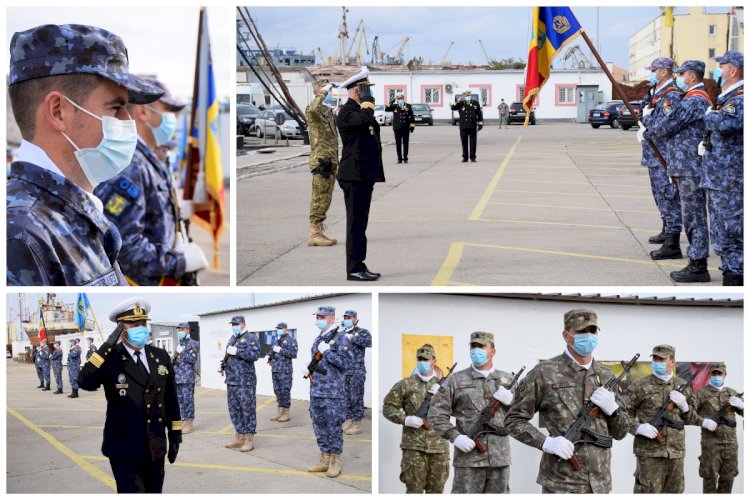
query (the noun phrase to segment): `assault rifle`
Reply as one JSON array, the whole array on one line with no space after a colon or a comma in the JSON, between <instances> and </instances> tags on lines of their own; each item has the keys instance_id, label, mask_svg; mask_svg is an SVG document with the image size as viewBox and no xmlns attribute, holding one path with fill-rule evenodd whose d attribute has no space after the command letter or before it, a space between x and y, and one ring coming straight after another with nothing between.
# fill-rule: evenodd
<instances>
[{"instance_id":1,"label":"assault rifle","mask_svg":"<svg viewBox=\"0 0 750 500\"><path fill-rule=\"evenodd\" d=\"M713 419L717 424L717 429L713 431L717 436L721 435L719 433L718 425L726 425L730 427L735 428L737 424L735 420L730 419L726 416L728 412L734 412L732 405L727 402L720 409L717 414ZM741 399L744 393L736 394L736 398L737 397Z\"/></svg>"},{"instance_id":2,"label":"assault rifle","mask_svg":"<svg viewBox=\"0 0 750 500\"><path fill-rule=\"evenodd\" d=\"M432 394L428 394L422 404L419 408L413 415L420 418L424 421L422 427L426 430L430 430L430 426L427 420L427 415L431 404ZM436 384L441 385L453 371L457 365L455 362L454 365L450 367L444 377L440 378Z\"/></svg>"},{"instance_id":3,"label":"assault rifle","mask_svg":"<svg viewBox=\"0 0 750 500\"><path fill-rule=\"evenodd\" d=\"M323 356L319 351L316 351L311 361L307 367L308 373L302 378L309 379L310 383L313 384L313 373L319 373L323 375L327 375L327 370L323 367L319 366ZM337 327L330 331L328 335L321 340L326 343L330 343L335 336L338 332L338 327Z\"/></svg>"},{"instance_id":4,"label":"assault rifle","mask_svg":"<svg viewBox=\"0 0 750 500\"><path fill-rule=\"evenodd\" d=\"M669 413L675 408L676 404L672 401L668 397L666 401L650 421L649 424L658 429L660 427L666 426L678 429L684 429L684 423L679 421L674 420L669 417ZM682 394L689 386L690 387L695 375L691 373L687 378L686 382L675 389ZM664 442L664 438L658 430L655 439L660 445Z\"/></svg>"}]
</instances>

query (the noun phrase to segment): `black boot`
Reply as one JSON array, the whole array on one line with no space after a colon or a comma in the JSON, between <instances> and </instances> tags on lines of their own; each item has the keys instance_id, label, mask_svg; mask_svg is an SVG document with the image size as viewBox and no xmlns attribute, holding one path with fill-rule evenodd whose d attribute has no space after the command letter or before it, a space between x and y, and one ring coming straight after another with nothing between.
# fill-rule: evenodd
<instances>
[{"instance_id":1,"label":"black boot","mask_svg":"<svg viewBox=\"0 0 750 500\"><path fill-rule=\"evenodd\" d=\"M710 276L707 267L707 259L698 259L696 260L690 260L687 266L681 270L671 272L670 277L676 282L688 283L699 282L710 282Z\"/></svg>"},{"instance_id":2,"label":"black boot","mask_svg":"<svg viewBox=\"0 0 750 500\"><path fill-rule=\"evenodd\" d=\"M40 380L40 384L35 388L39 388L42 389L44 388L44 384L43 381Z\"/></svg>"},{"instance_id":3,"label":"black boot","mask_svg":"<svg viewBox=\"0 0 750 500\"><path fill-rule=\"evenodd\" d=\"M56 391L52 394L63 394L63 391L61 386L59 387L58 387Z\"/></svg>"},{"instance_id":4,"label":"black boot","mask_svg":"<svg viewBox=\"0 0 750 500\"><path fill-rule=\"evenodd\" d=\"M683 256L680 247L680 233L665 233L665 243L658 249L650 252L650 255L653 260L674 259L682 258Z\"/></svg>"},{"instance_id":5,"label":"black boot","mask_svg":"<svg viewBox=\"0 0 750 500\"><path fill-rule=\"evenodd\" d=\"M652 244L663 244L665 241L664 225L661 231L659 234L649 237L648 242Z\"/></svg>"},{"instance_id":6,"label":"black boot","mask_svg":"<svg viewBox=\"0 0 750 500\"><path fill-rule=\"evenodd\" d=\"M728 273L724 273L723 278L723 286L743 286L743 279L744 275Z\"/></svg>"},{"instance_id":7,"label":"black boot","mask_svg":"<svg viewBox=\"0 0 750 500\"><path fill-rule=\"evenodd\" d=\"M41 390L45 391L49 391L51 390L50 388L50 384L48 381L45 385L45 387Z\"/></svg>"},{"instance_id":8,"label":"black boot","mask_svg":"<svg viewBox=\"0 0 750 500\"><path fill-rule=\"evenodd\" d=\"M78 389L72 389L72 391L70 395L67 396L70 398L78 398Z\"/></svg>"}]
</instances>

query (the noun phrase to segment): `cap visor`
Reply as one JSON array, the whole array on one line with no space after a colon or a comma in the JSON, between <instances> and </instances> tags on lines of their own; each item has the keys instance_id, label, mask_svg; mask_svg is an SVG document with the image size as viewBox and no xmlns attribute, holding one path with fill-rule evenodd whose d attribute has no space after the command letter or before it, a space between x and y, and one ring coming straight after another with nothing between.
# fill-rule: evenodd
<instances>
[{"instance_id":1,"label":"cap visor","mask_svg":"<svg viewBox=\"0 0 750 500\"><path fill-rule=\"evenodd\" d=\"M159 99L165 92L165 90L143 79L131 74L118 72L117 73L99 72L97 74L128 90L128 101L132 104L146 104L151 103Z\"/></svg>"}]
</instances>

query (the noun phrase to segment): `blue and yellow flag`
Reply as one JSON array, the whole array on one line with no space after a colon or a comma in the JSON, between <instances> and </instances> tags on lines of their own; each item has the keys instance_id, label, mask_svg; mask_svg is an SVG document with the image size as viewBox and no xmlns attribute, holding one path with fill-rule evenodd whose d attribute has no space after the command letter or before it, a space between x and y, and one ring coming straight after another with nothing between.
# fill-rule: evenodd
<instances>
[{"instance_id":1,"label":"blue and yellow flag","mask_svg":"<svg viewBox=\"0 0 750 500\"><path fill-rule=\"evenodd\" d=\"M529 50L529 55L523 101L524 110L529 114L533 105L533 100L549 77L552 63L557 54L572 40L582 32L582 28L570 9L566 7L533 7L532 28L532 38Z\"/></svg>"},{"instance_id":2,"label":"blue and yellow flag","mask_svg":"<svg viewBox=\"0 0 750 500\"><path fill-rule=\"evenodd\" d=\"M76 303L76 307L74 315L74 321L78 326L79 332L83 332L85 328L85 324L90 303L85 293L79 293L77 299Z\"/></svg>"}]
</instances>

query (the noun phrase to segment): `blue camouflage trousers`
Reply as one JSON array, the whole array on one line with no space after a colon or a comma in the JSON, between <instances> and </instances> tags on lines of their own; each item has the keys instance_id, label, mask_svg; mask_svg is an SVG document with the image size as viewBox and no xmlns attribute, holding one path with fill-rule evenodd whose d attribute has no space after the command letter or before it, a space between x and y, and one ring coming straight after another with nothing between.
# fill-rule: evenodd
<instances>
[{"instance_id":1,"label":"blue camouflage trousers","mask_svg":"<svg viewBox=\"0 0 750 500\"><path fill-rule=\"evenodd\" d=\"M72 389L79 389L78 382L78 376L80 372L80 365L76 366L71 366L69 363L68 365L69 381L71 385Z\"/></svg>"},{"instance_id":2,"label":"blue camouflage trousers","mask_svg":"<svg viewBox=\"0 0 750 500\"><path fill-rule=\"evenodd\" d=\"M364 390L366 378L366 372L362 369L347 370L345 380L347 399L347 407L346 418L351 420L358 421L362 419L364 415Z\"/></svg>"},{"instance_id":3,"label":"blue camouflage trousers","mask_svg":"<svg viewBox=\"0 0 750 500\"><path fill-rule=\"evenodd\" d=\"M682 217L684 228L689 244L687 252L689 259L694 260L708 258L709 234L707 218L706 197L705 189L700 186L700 176L680 176L674 178L678 189L682 212Z\"/></svg>"},{"instance_id":4,"label":"blue camouflage trousers","mask_svg":"<svg viewBox=\"0 0 750 500\"><path fill-rule=\"evenodd\" d=\"M680 204L680 197L677 188L671 184L665 168L660 166L656 167L648 167L650 182L654 199L664 226L665 233L680 233L682 229L682 218Z\"/></svg>"},{"instance_id":5,"label":"blue camouflage trousers","mask_svg":"<svg viewBox=\"0 0 750 500\"><path fill-rule=\"evenodd\" d=\"M45 385L49 385L51 380L50 375L50 363L42 365L41 369L44 380Z\"/></svg>"},{"instance_id":6,"label":"blue camouflage trousers","mask_svg":"<svg viewBox=\"0 0 750 500\"><path fill-rule=\"evenodd\" d=\"M743 226L744 222L743 197L742 187L732 191L723 191L710 189L706 190L708 199L709 215L711 222L712 237L714 241L714 248L717 254L721 257L722 265L720 269L725 273L743 275L744 261L743 256L744 244Z\"/></svg>"},{"instance_id":7,"label":"blue camouflage trousers","mask_svg":"<svg viewBox=\"0 0 750 500\"><path fill-rule=\"evenodd\" d=\"M343 433L342 426L345 419L346 407L347 403L346 399L339 399L311 397L309 409L314 431L320 451L326 453L341 454L343 450Z\"/></svg>"},{"instance_id":8,"label":"blue camouflage trousers","mask_svg":"<svg viewBox=\"0 0 750 500\"><path fill-rule=\"evenodd\" d=\"M291 404L291 399L290 395L292 386L292 373L288 373L272 372L272 378L274 393L277 399L278 406L284 408L290 408Z\"/></svg>"},{"instance_id":9,"label":"blue camouflage trousers","mask_svg":"<svg viewBox=\"0 0 750 500\"><path fill-rule=\"evenodd\" d=\"M178 403L182 420L194 419L195 415L194 400L195 383L187 383L185 384L176 384Z\"/></svg>"},{"instance_id":10,"label":"blue camouflage trousers","mask_svg":"<svg viewBox=\"0 0 750 500\"><path fill-rule=\"evenodd\" d=\"M255 435L256 429L256 398L255 387L251 385L227 385L228 406L231 420L236 432L242 434L250 433Z\"/></svg>"},{"instance_id":11,"label":"blue camouflage trousers","mask_svg":"<svg viewBox=\"0 0 750 500\"><path fill-rule=\"evenodd\" d=\"M55 366L52 368L54 375L57 389L61 389L62 387L62 365L58 366Z\"/></svg>"},{"instance_id":12,"label":"blue camouflage trousers","mask_svg":"<svg viewBox=\"0 0 750 500\"><path fill-rule=\"evenodd\" d=\"M35 364L37 375L39 379L42 384L44 383L44 379L43 372L41 366Z\"/></svg>"}]
</instances>

